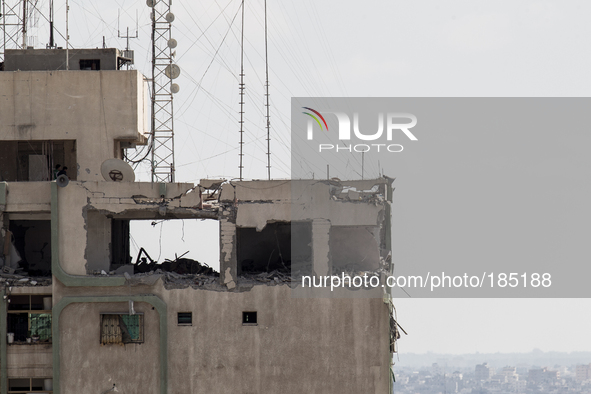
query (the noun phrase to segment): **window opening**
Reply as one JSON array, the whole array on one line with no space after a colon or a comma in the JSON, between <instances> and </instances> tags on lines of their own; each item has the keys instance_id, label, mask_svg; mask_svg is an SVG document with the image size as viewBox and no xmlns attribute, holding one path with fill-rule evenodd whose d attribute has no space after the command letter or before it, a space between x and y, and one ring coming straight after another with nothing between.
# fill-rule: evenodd
<instances>
[{"instance_id":1,"label":"window opening","mask_svg":"<svg viewBox=\"0 0 591 394\"><path fill-rule=\"evenodd\" d=\"M45 295L11 295L7 313L7 323L8 343L16 345L21 344L52 343L52 324L51 301L51 296Z\"/></svg>"},{"instance_id":2,"label":"window opening","mask_svg":"<svg viewBox=\"0 0 591 394\"><path fill-rule=\"evenodd\" d=\"M239 275L246 274L256 274L264 272L278 271L287 275L291 274L292 265L298 269L311 266L311 222L275 222L268 223L262 231L257 232L255 228L237 228L237 247L238 269Z\"/></svg>"},{"instance_id":3,"label":"window opening","mask_svg":"<svg viewBox=\"0 0 591 394\"><path fill-rule=\"evenodd\" d=\"M10 255L10 268L17 270L17 273L33 276L51 276L51 224L50 220L12 220L9 222L10 242L9 247L12 249Z\"/></svg>"},{"instance_id":4,"label":"window opening","mask_svg":"<svg viewBox=\"0 0 591 394\"><path fill-rule=\"evenodd\" d=\"M106 313L100 315L101 321L101 335L100 342L102 345L113 344L144 343L143 314L140 313L132 315L121 313Z\"/></svg>"},{"instance_id":5,"label":"window opening","mask_svg":"<svg viewBox=\"0 0 591 394\"><path fill-rule=\"evenodd\" d=\"M255 311L244 311L242 314L242 321L243 325L257 325L257 312Z\"/></svg>"},{"instance_id":6,"label":"window opening","mask_svg":"<svg viewBox=\"0 0 591 394\"><path fill-rule=\"evenodd\" d=\"M32 392L47 393L53 393L53 381L51 377L40 378L16 378L8 379L8 394L23 394Z\"/></svg>"},{"instance_id":7,"label":"window opening","mask_svg":"<svg viewBox=\"0 0 591 394\"><path fill-rule=\"evenodd\" d=\"M80 59L79 63L80 65L80 70L100 70L100 59Z\"/></svg>"},{"instance_id":8,"label":"window opening","mask_svg":"<svg viewBox=\"0 0 591 394\"><path fill-rule=\"evenodd\" d=\"M58 171L65 167L76 168L76 145L74 140L48 140L44 141L0 141L0 181L12 182L21 181L47 181L54 180ZM71 180L76 180L76 172L72 170L67 170L66 174ZM55 169L59 164L59 169Z\"/></svg>"},{"instance_id":9,"label":"window opening","mask_svg":"<svg viewBox=\"0 0 591 394\"><path fill-rule=\"evenodd\" d=\"M177 317L178 325L192 325L192 312L179 312Z\"/></svg>"}]
</instances>

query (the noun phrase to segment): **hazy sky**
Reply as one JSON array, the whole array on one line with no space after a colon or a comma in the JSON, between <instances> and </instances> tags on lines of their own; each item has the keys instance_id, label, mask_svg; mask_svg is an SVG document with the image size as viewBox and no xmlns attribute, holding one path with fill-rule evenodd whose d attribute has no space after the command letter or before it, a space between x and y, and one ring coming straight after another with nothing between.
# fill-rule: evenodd
<instances>
[{"instance_id":1,"label":"hazy sky","mask_svg":"<svg viewBox=\"0 0 591 394\"><path fill-rule=\"evenodd\" d=\"M268 1L272 142L272 175L277 178L289 178L289 104L291 96L478 96L588 96L591 91L589 44L591 3L585 0L549 1L544 0L502 1L376 1ZM238 173L238 133L239 15L228 29L240 6L240 0L215 0L192 1L174 0L173 36L178 42L176 59L183 72L178 81L182 89L175 97L175 116L177 181L195 182L204 177L236 178ZM400 322L410 335L400 340L401 357L405 352L524 352L535 348L560 351L591 350L591 304L590 300L398 299L396 305ZM149 75L149 10L144 1L108 0L100 2L70 0L70 36L74 47L100 47L104 36L108 47L125 47L125 41L117 38L117 13L121 10L121 31L129 25L134 33L136 9L139 16L139 39L130 40L138 69ZM247 178L265 178L264 63L263 0L246 1L245 35L246 112L245 174ZM217 243L215 223L205 231L196 230L186 223L184 239L194 248ZM65 2L55 0L56 23L63 35ZM146 179L149 168L145 166L136 169L140 178ZM47 42L46 34L41 30L37 33L41 46ZM215 247L213 253L199 259L215 260ZM171 250L184 252L182 245ZM387 173L396 176L394 168ZM48 2L40 1L40 9Z\"/></svg>"}]
</instances>

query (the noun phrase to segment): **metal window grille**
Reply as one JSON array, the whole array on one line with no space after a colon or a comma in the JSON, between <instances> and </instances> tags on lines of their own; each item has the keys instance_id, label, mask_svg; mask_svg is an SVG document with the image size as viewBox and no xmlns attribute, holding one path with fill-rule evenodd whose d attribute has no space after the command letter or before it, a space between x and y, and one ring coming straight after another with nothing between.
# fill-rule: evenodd
<instances>
[{"instance_id":1,"label":"metal window grille","mask_svg":"<svg viewBox=\"0 0 591 394\"><path fill-rule=\"evenodd\" d=\"M101 336L100 341L102 345L111 344L142 343L144 342L143 314L130 315L129 314L101 314Z\"/></svg>"}]
</instances>

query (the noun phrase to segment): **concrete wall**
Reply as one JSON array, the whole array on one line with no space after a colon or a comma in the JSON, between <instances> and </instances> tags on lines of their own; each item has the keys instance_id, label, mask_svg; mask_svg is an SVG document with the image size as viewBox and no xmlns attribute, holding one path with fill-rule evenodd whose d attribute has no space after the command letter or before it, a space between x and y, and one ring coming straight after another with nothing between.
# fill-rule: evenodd
<instances>
[{"instance_id":1,"label":"concrete wall","mask_svg":"<svg viewBox=\"0 0 591 394\"><path fill-rule=\"evenodd\" d=\"M5 60L4 71L34 71L57 70L66 70L66 49L8 49L5 54ZM100 70L117 70L117 56L119 56L119 51L114 48L96 49L70 49L68 54L70 70L80 70L80 59L96 59L100 60Z\"/></svg>"},{"instance_id":2,"label":"concrete wall","mask_svg":"<svg viewBox=\"0 0 591 394\"><path fill-rule=\"evenodd\" d=\"M49 213L50 209L51 195L50 182L7 182L6 206L5 211L10 212L28 213L33 212L44 212Z\"/></svg>"},{"instance_id":3,"label":"concrete wall","mask_svg":"<svg viewBox=\"0 0 591 394\"><path fill-rule=\"evenodd\" d=\"M118 140L144 142L146 129L145 115L146 107L143 77L136 69L128 71L99 71L95 72L75 71L54 71L0 72L0 128L2 132L0 139L8 141L39 140L76 140L78 163L69 172L77 173L77 180L102 180L100 166L104 160L118 156Z\"/></svg>"},{"instance_id":4,"label":"concrete wall","mask_svg":"<svg viewBox=\"0 0 591 394\"><path fill-rule=\"evenodd\" d=\"M293 299L287 286L257 286L247 293L229 293L183 290L172 290L163 294L169 309L169 388L171 393L362 393L387 393L389 384L386 375L389 350L384 340L387 336L387 306L380 300ZM193 311L193 327L178 326L176 320L178 311ZM242 311L257 311L258 326L242 326Z\"/></svg>"},{"instance_id":5,"label":"concrete wall","mask_svg":"<svg viewBox=\"0 0 591 394\"><path fill-rule=\"evenodd\" d=\"M123 287L108 289L66 288L56 281L54 285L54 302L58 302L61 296L156 294L168 305L168 393L352 393L387 393L389 383L388 306L380 299L294 299L288 286L255 286L250 292L238 293L188 289L165 290L160 282L153 286ZM99 346L99 312L128 311L127 303L111 304L73 304L65 308L60 319L62 393L93 392L98 388L107 390L114 382L122 392L158 393L158 342L153 342L159 335L157 315L148 304L136 303L135 310L145 312L145 343L141 345ZM242 326L242 311L257 311L258 326ZM192 312L193 326L177 326L177 312Z\"/></svg>"},{"instance_id":6,"label":"concrete wall","mask_svg":"<svg viewBox=\"0 0 591 394\"><path fill-rule=\"evenodd\" d=\"M159 332L158 315L149 304L135 303L134 310L144 313L144 344L108 345L100 345L100 314L107 312L128 312L128 303L76 303L66 307L60 315L60 332L53 335L60 335L61 394L76 393L99 393L107 390L115 383L122 393L136 393L157 394L159 385Z\"/></svg>"},{"instance_id":7,"label":"concrete wall","mask_svg":"<svg viewBox=\"0 0 591 394\"><path fill-rule=\"evenodd\" d=\"M9 345L7 349L8 378L27 377L41 377L50 378L53 376L52 361L52 344L33 344L29 345Z\"/></svg>"},{"instance_id":8,"label":"concrete wall","mask_svg":"<svg viewBox=\"0 0 591 394\"><path fill-rule=\"evenodd\" d=\"M260 232L268 220L285 221L306 221L322 218L330 221L332 225L345 226L380 226L380 213L384 208L384 204L378 204L362 203L342 198L336 193L337 188L325 181L295 180L291 181L266 181L234 182L224 185L222 190L221 201L230 203L236 199L239 207L235 223L239 227L256 227ZM385 179L370 181L360 181L344 182L342 184L367 186L373 184L384 185Z\"/></svg>"}]
</instances>

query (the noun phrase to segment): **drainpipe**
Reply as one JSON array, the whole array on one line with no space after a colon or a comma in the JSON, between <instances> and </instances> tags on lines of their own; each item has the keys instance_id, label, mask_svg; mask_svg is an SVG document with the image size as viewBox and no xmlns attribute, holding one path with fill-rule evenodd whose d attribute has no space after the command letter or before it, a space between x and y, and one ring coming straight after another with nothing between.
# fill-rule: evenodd
<instances>
[{"instance_id":1,"label":"drainpipe","mask_svg":"<svg viewBox=\"0 0 591 394\"><path fill-rule=\"evenodd\" d=\"M4 291L0 300L0 316L3 316L2 321L0 324L0 365L1 369L0 374L0 394L7 394L7 322L5 318L4 318L7 314L7 303L4 297L5 293Z\"/></svg>"},{"instance_id":2,"label":"drainpipe","mask_svg":"<svg viewBox=\"0 0 591 394\"><path fill-rule=\"evenodd\" d=\"M6 203L7 187L7 183L5 182L0 182L0 212L3 212L5 208Z\"/></svg>"},{"instance_id":3,"label":"drainpipe","mask_svg":"<svg viewBox=\"0 0 591 394\"><path fill-rule=\"evenodd\" d=\"M5 292L3 292L0 302L0 315L2 318L0 322L0 394L7 394L7 321L5 317L7 316L7 303L4 298ZM4 212L6 204L7 184L6 182L0 182L0 212Z\"/></svg>"}]
</instances>

